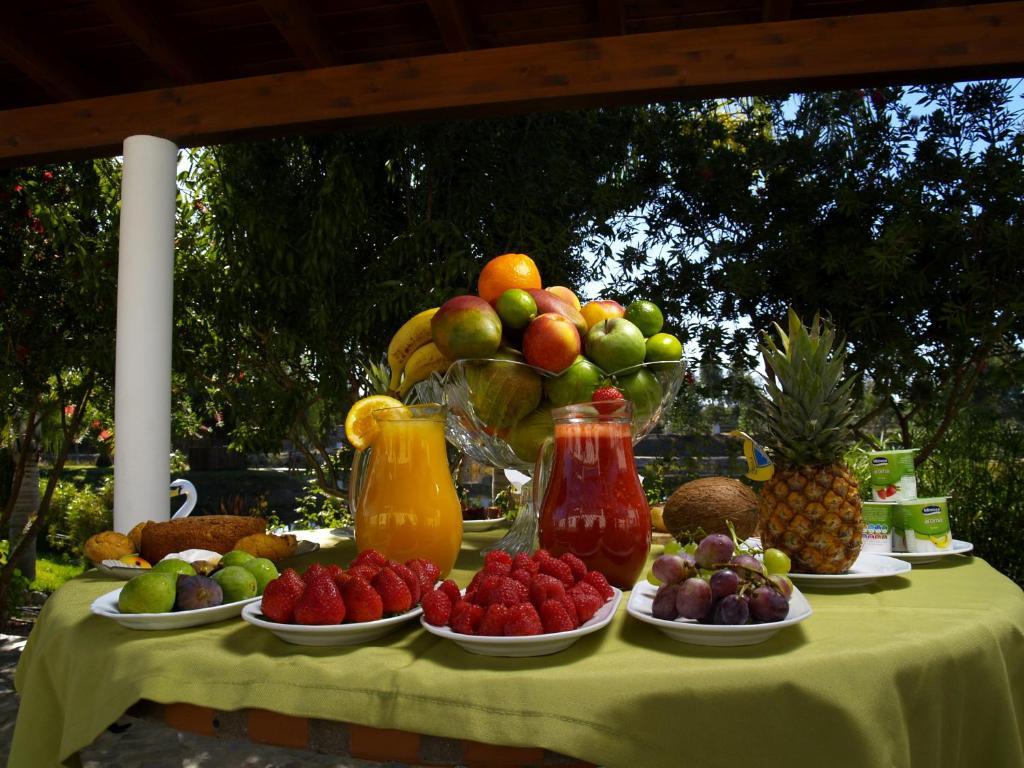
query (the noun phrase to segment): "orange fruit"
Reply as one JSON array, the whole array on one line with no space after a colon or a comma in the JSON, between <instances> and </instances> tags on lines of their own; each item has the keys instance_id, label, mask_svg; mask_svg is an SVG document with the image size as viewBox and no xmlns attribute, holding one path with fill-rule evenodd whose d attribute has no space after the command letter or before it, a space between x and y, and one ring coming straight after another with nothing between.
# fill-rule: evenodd
<instances>
[{"instance_id":1,"label":"orange fruit","mask_svg":"<svg viewBox=\"0 0 1024 768\"><path fill-rule=\"evenodd\" d=\"M510 253L495 257L486 264L480 274L478 282L478 295L486 301L493 304L505 291L514 288L525 289L541 289L541 277L536 265L530 257L524 254Z\"/></svg>"}]
</instances>

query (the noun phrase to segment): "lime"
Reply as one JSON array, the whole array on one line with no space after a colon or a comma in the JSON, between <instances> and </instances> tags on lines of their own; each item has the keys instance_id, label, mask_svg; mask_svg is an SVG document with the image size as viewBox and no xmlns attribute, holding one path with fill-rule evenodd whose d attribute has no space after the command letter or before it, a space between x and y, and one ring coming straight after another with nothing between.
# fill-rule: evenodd
<instances>
[{"instance_id":1,"label":"lime","mask_svg":"<svg viewBox=\"0 0 1024 768\"><path fill-rule=\"evenodd\" d=\"M645 300L636 300L626 308L624 316L639 328L645 338L653 336L661 331L664 321L662 312L655 303Z\"/></svg>"},{"instance_id":2,"label":"lime","mask_svg":"<svg viewBox=\"0 0 1024 768\"><path fill-rule=\"evenodd\" d=\"M646 340L646 348L645 361L650 362L674 362L680 360L682 356L682 345L678 338L668 333L657 333Z\"/></svg>"},{"instance_id":3,"label":"lime","mask_svg":"<svg viewBox=\"0 0 1024 768\"><path fill-rule=\"evenodd\" d=\"M224 554L219 563L221 567L236 565L240 566L256 558L253 555L245 551L239 550L233 550Z\"/></svg>"},{"instance_id":4,"label":"lime","mask_svg":"<svg viewBox=\"0 0 1024 768\"><path fill-rule=\"evenodd\" d=\"M243 563L242 567L251 573L257 579L257 594L262 595L266 586L271 580L275 579L279 576L279 572L273 562L267 558L253 558Z\"/></svg>"},{"instance_id":5,"label":"lime","mask_svg":"<svg viewBox=\"0 0 1024 768\"><path fill-rule=\"evenodd\" d=\"M535 300L527 291L517 288L513 288L503 292L499 297L496 303L496 310L504 326L514 329L525 328L537 315L538 308Z\"/></svg>"},{"instance_id":6,"label":"lime","mask_svg":"<svg viewBox=\"0 0 1024 768\"><path fill-rule=\"evenodd\" d=\"M236 602L257 596L258 584L256 577L243 566L232 565L214 572L213 578L221 587L225 603Z\"/></svg>"},{"instance_id":7,"label":"lime","mask_svg":"<svg viewBox=\"0 0 1024 768\"><path fill-rule=\"evenodd\" d=\"M174 607L176 591L176 576L172 573L150 571L128 581L121 591L118 600L118 610L122 613L169 613Z\"/></svg>"},{"instance_id":8,"label":"lime","mask_svg":"<svg viewBox=\"0 0 1024 768\"><path fill-rule=\"evenodd\" d=\"M194 568L186 561L174 558L162 560L152 566L152 571L162 573L175 575L179 574L189 576L196 575Z\"/></svg>"}]
</instances>

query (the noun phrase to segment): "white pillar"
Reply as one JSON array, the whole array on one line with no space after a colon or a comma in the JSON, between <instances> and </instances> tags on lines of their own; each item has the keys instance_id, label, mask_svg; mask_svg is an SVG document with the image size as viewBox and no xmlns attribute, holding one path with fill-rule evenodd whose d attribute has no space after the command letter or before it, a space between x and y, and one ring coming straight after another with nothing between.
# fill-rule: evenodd
<instances>
[{"instance_id":1,"label":"white pillar","mask_svg":"<svg viewBox=\"0 0 1024 768\"><path fill-rule=\"evenodd\" d=\"M162 138L141 135L129 137L124 141L118 279L115 378L114 529L125 532L144 520L166 520L169 515L169 473L171 390L171 352L177 146Z\"/></svg>"}]
</instances>

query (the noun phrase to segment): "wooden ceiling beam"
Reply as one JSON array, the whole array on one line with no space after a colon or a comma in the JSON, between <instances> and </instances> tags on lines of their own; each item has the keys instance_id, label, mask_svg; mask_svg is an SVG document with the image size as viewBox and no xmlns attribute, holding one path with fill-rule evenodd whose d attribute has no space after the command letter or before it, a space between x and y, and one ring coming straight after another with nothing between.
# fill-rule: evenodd
<instances>
[{"instance_id":1,"label":"wooden ceiling beam","mask_svg":"<svg viewBox=\"0 0 1024 768\"><path fill-rule=\"evenodd\" d=\"M3 21L0 25L0 58L5 59L38 86L53 99L60 101L85 98L91 91L76 70L55 51L46 48L42 34L27 31L28 27L5 10ZM0 122L4 113L0 112Z\"/></svg>"},{"instance_id":2,"label":"wooden ceiling beam","mask_svg":"<svg viewBox=\"0 0 1024 768\"><path fill-rule=\"evenodd\" d=\"M450 52L456 52L474 50L477 46L475 36L467 13L460 0L428 0L429 7L437 25L446 49Z\"/></svg>"},{"instance_id":3,"label":"wooden ceiling beam","mask_svg":"<svg viewBox=\"0 0 1024 768\"><path fill-rule=\"evenodd\" d=\"M95 0L96 4L127 37L168 75L177 83L191 84L198 82L202 79L198 69L186 53L181 50L165 32L166 25L162 25L144 9L138 0Z\"/></svg>"},{"instance_id":4,"label":"wooden ceiling beam","mask_svg":"<svg viewBox=\"0 0 1024 768\"><path fill-rule=\"evenodd\" d=\"M624 35L626 31L626 15L623 0L598 0L598 18L600 33L604 36L611 36Z\"/></svg>"},{"instance_id":5,"label":"wooden ceiling beam","mask_svg":"<svg viewBox=\"0 0 1024 768\"><path fill-rule=\"evenodd\" d=\"M917 82L1024 74L1024 5L1024 1L607 37L482 50L285 73L0 112L0 163L15 165L38 159L119 153L124 136L153 133L187 146L404 120L467 118L520 112L697 97L711 97L882 83Z\"/></svg>"},{"instance_id":6,"label":"wooden ceiling beam","mask_svg":"<svg viewBox=\"0 0 1024 768\"><path fill-rule=\"evenodd\" d=\"M313 69L337 65L339 61L327 39L320 30L313 15L304 0L260 0L260 4L304 67L308 69Z\"/></svg>"}]
</instances>

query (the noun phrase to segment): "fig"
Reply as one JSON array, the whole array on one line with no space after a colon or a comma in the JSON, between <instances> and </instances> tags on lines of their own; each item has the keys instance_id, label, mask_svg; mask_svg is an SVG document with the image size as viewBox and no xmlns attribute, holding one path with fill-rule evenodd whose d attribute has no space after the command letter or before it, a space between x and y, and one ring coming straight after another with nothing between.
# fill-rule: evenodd
<instances>
[{"instance_id":1,"label":"fig","mask_svg":"<svg viewBox=\"0 0 1024 768\"><path fill-rule=\"evenodd\" d=\"M223 603L223 593L219 584L210 577L198 575L180 575L177 580L174 610L179 611L206 608L218 606Z\"/></svg>"}]
</instances>

